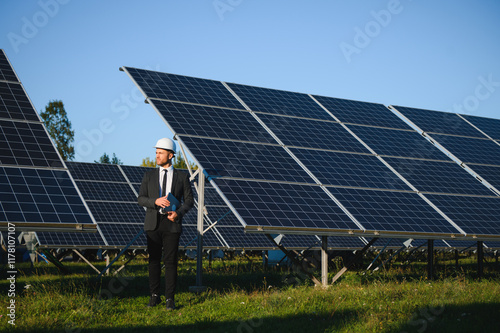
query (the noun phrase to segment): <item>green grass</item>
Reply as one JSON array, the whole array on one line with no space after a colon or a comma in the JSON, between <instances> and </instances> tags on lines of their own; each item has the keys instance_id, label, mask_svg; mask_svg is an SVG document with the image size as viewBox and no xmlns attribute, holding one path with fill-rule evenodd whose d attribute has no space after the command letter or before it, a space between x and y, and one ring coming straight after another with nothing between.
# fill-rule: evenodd
<instances>
[{"instance_id":1,"label":"green grass","mask_svg":"<svg viewBox=\"0 0 500 333\"><path fill-rule=\"evenodd\" d=\"M0 301L1 306L0 331L11 332L207 332L458 332L500 332L500 273L494 263L485 268L485 277L480 281L474 279L474 262L462 264L460 271L454 271L452 263L441 260L437 280L432 282L425 279L425 266L418 264L404 268L396 265L389 269L371 273L349 271L335 284L326 289L316 288L299 273L276 270L263 270L258 258L250 262L238 257L234 260L214 261L210 268L205 261L203 284L209 287L206 292L197 294L189 292L189 286L195 285L195 262L189 260L180 262L176 310L167 313L163 306L147 309L148 293L147 262L143 259L132 261L120 276L97 278L97 274L83 263L65 263L72 274L60 275L52 265L37 264L31 269L28 264L18 264L15 327L8 324L5 310L9 300L7 296L8 282L2 278ZM102 268L104 264L100 262L95 265Z\"/></svg>"}]
</instances>

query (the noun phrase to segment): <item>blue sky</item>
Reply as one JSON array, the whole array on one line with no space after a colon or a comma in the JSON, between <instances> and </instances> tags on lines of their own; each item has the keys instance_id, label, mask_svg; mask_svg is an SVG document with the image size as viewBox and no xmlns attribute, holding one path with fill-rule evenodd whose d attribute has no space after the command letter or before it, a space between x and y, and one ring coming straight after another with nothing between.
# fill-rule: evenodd
<instances>
[{"instance_id":1,"label":"blue sky","mask_svg":"<svg viewBox=\"0 0 500 333\"><path fill-rule=\"evenodd\" d=\"M154 158L153 146L158 138L172 135L164 123L138 92L131 80L118 67L129 66L223 81L371 102L462 113L500 119L500 2L496 0L468 1L381 0L371 1L224 0L166 1L105 1L49 0L31 1L1 0L0 5L0 48L4 49L38 112L42 111L51 99L63 100L75 133L76 160L92 162L104 153L115 153L125 164L139 165L144 157Z\"/></svg>"}]
</instances>

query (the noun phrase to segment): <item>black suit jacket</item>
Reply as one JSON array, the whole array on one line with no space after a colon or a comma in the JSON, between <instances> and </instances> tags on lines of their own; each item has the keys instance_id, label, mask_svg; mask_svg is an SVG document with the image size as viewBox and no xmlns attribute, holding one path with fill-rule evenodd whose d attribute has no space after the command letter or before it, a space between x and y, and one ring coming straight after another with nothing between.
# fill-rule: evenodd
<instances>
[{"instance_id":1,"label":"black suit jacket","mask_svg":"<svg viewBox=\"0 0 500 333\"><path fill-rule=\"evenodd\" d=\"M153 170L147 171L144 175L141 185L138 198L138 204L147 208L146 213L144 228L145 231L155 230L160 220L160 215L158 211L160 207L154 204L159 195L160 186L159 183L159 171L157 167ZM176 232L180 233L182 230L182 217L194 206L194 200L188 174L174 169L173 174L171 192L173 196L177 198L181 204L176 210L178 217L175 223L163 218L168 224L168 230L171 232Z\"/></svg>"}]
</instances>

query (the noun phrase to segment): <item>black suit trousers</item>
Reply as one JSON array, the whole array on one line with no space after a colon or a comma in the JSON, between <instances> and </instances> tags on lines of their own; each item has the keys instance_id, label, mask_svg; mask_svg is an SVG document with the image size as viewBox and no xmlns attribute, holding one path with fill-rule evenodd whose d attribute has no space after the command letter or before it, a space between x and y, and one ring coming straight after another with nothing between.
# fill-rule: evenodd
<instances>
[{"instance_id":1,"label":"black suit trousers","mask_svg":"<svg viewBox=\"0 0 500 333\"><path fill-rule=\"evenodd\" d=\"M147 248L149 255L149 285L151 294L160 294L161 266L162 254L165 267L165 295L167 299L174 299L177 276L178 250L180 235L180 233L174 232L170 232L167 227L168 223L173 223L167 220L167 215L161 215L160 220L156 229L152 231L147 231Z\"/></svg>"}]
</instances>

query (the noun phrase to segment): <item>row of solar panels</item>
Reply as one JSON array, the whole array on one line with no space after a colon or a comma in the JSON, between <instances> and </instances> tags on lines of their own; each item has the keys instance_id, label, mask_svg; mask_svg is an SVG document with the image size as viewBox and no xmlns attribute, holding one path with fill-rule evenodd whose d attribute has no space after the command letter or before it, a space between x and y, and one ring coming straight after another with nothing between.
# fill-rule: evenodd
<instances>
[{"instance_id":1,"label":"row of solar panels","mask_svg":"<svg viewBox=\"0 0 500 333\"><path fill-rule=\"evenodd\" d=\"M462 230L446 217L455 230L448 225L442 231L444 213L429 209L429 196L439 195L456 205L457 198L463 197L468 210L471 198L483 206L477 209L480 218L494 215L498 206L493 192L484 193L485 187L464 177L461 169L422 143L420 135L389 116L382 105L320 97L127 68L145 94L153 94L155 98L149 100L166 120L181 143L214 181L215 188L207 188L207 197L219 198L219 205L211 205L207 225L219 220L216 226L205 233L205 244L215 247L270 247L272 243L261 235L242 234L241 224L251 231L266 228L266 232L281 231L294 233L283 238L284 245L303 248L317 243L319 239L312 234L353 234L372 230L374 235L405 237L409 235L424 237L456 236L456 230ZM62 234L39 232L39 242L48 246L124 246L141 228L143 210L134 202L139 180L131 181L123 170L134 167L118 167L124 178L113 184L83 176L72 176L60 158L8 60L2 50L0 54L0 114L2 142L0 176L0 228L5 229L9 222L31 230L69 229L99 229L97 234L61 239ZM355 237L329 237L331 247L360 248L367 240ZM498 219L492 218L468 234L498 236ZM183 244L188 247L196 237L194 218L185 223ZM339 109L359 118L362 126L340 121L337 117ZM115 191L126 189L128 184L132 192L118 201ZM419 192L413 185L421 180L427 191ZM373 139L370 145L359 138L360 132ZM372 146L389 152L385 156L375 151ZM416 176L410 182L400 175L407 169L406 177ZM223 201L215 193L217 188L223 190ZM436 179L428 181L430 170L436 174ZM486 198L491 201L492 209L484 206ZM402 162L398 173L394 172L398 161ZM375 124L367 127L363 120ZM381 135L393 140L381 140ZM499 167L494 164L479 167Z\"/></svg>"},{"instance_id":2,"label":"row of solar panels","mask_svg":"<svg viewBox=\"0 0 500 333\"><path fill-rule=\"evenodd\" d=\"M393 112L383 105L236 84L126 67L122 67L143 93L147 100L164 120L192 158L206 173L247 231L252 232L374 236L392 237L496 239L500 234L500 180L500 146L497 140L500 120L482 118L474 126L459 115L454 115L469 132L446 132L445 139L432 135L464 162L474 163L474 169L481 172L481 181L452 160ZM435 116L428 122L440 128L457 128L456 124ZM420 114L420 110L392 106L401 112ZM424 111L435 115L443 112Z\"/></svg>"}]
</instances>

